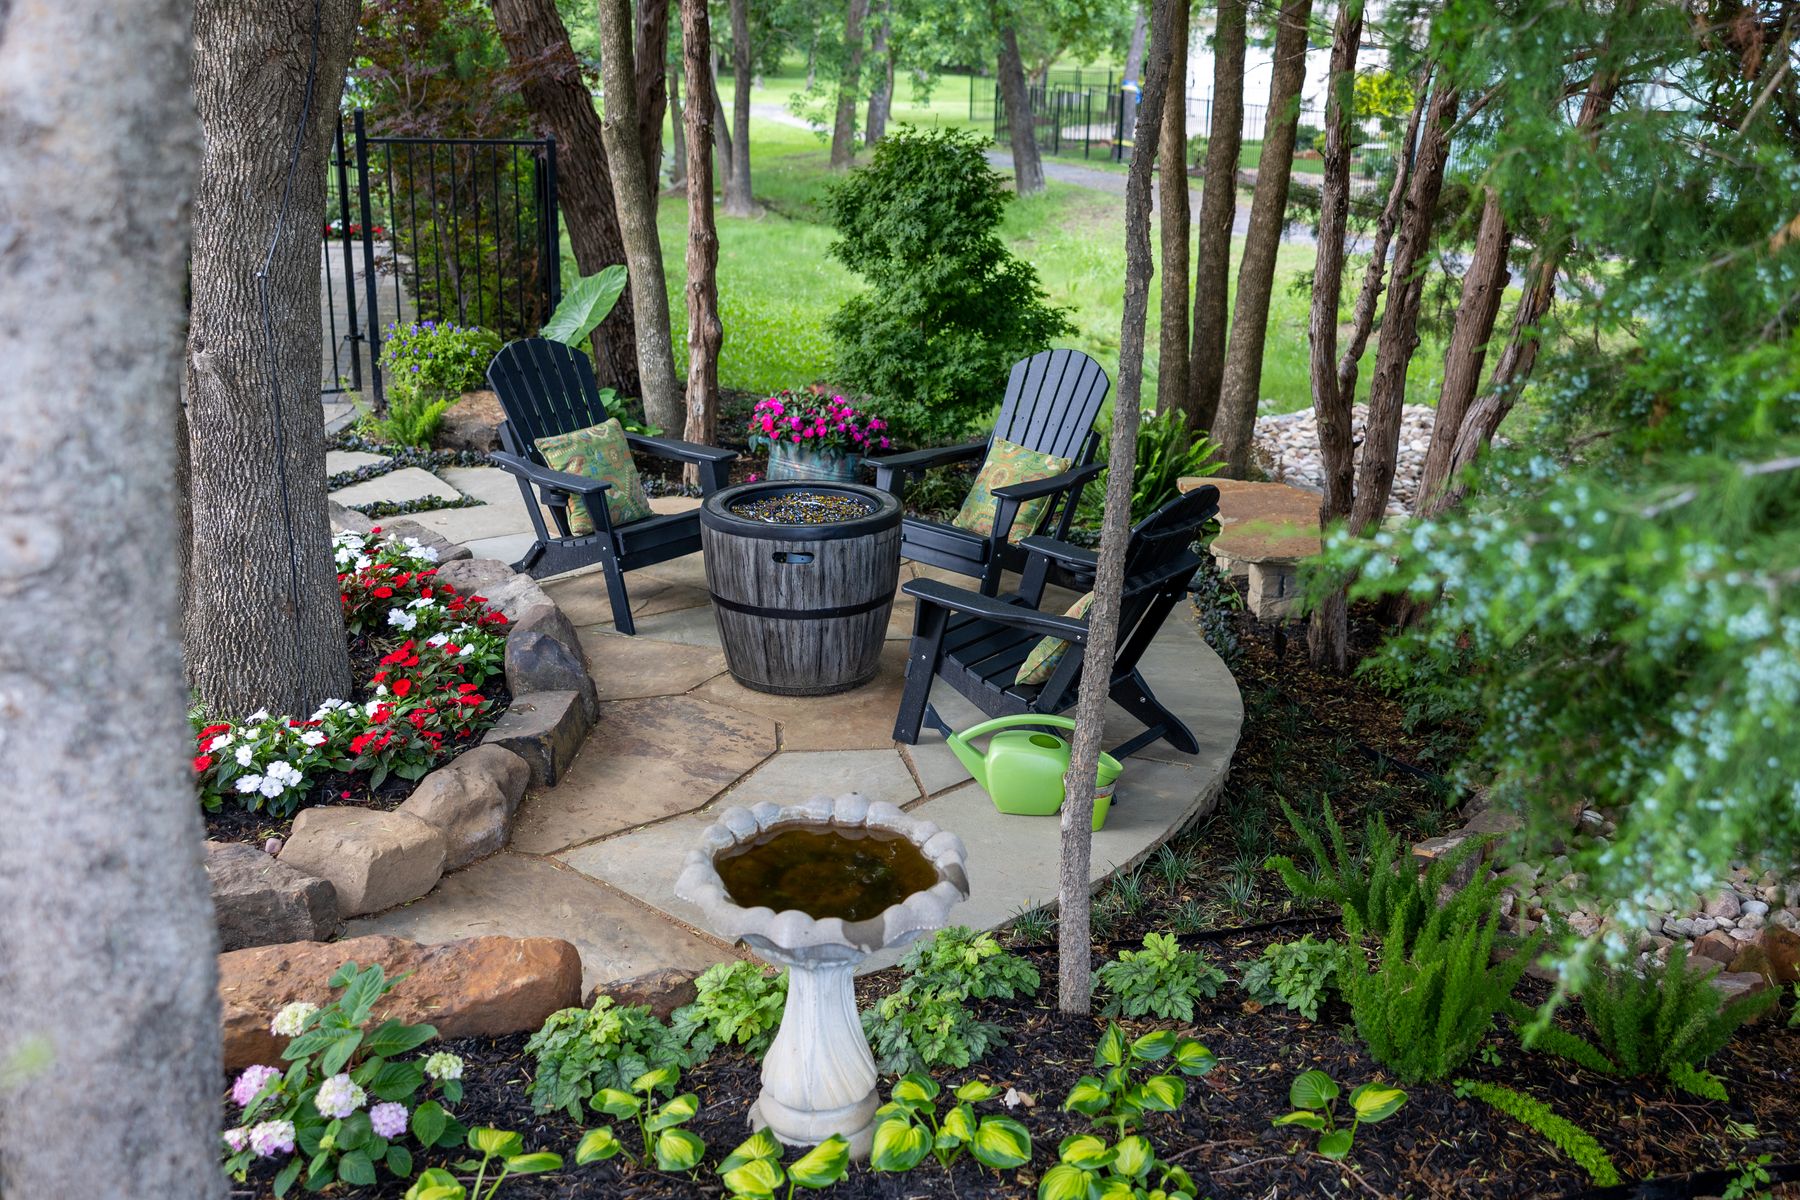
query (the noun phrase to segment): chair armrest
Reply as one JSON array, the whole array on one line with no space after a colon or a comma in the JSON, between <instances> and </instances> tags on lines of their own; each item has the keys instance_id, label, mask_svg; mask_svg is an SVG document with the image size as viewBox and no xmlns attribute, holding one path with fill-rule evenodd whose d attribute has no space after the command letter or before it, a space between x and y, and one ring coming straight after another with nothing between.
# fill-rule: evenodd
<instances>
[{"instance_id":1,"label":"chair armrest","mask_svg":"<svg viewBox=\"0 0 1800 1200\"><path fill-rule=\"evenodd\" d=\"M585 497L602 493L612 486L609 482L595 480L586 476L568 472L557 471L534 463L524 457L502 452L490 452L487 457L500 468L526 479L540 487L574 496Z\"/></svg>"},{"instance_id":2,"label":"chair armrest","mask_svg":"<svg viewBox=\"0 0 1800 1200\"><path fill-rule=\"evenodd\" d=\"M1060 638L1084 646L1088 636L1088 622L1084 619L1044 613L1032 608L979 594L938 580L915 580L904 585L903 591L917 600L1031 632Z\"/></svg>"},{"instance_id":3,"label":"chair armrest","mask_svg":"<svg viewBox=\"0 0 1800 1200\"><path fill-rule=\"evenodd\" d=\"M1074 468L1046 478L1007 485L992 491L996 497L1021 501L1027 501L1083 486L1096 477L1104 469L1106 464L1097 462Z\"/></svg>"},{"instance_id":4,"label":"chair armrest","mask_svg":"<svg viewBox=\"0 0 1800 1200\"><path fill-rule=\"evenodd\" d=\"M1097 570L1097 553L1050 537L1038 535L1025 538L1018 545L1030 554L1049 559L1080 573L1091 574Z\"/></svg>"},{"instance_id":5,"label":"chair armrest","mask_svg":"<svg viewBox=\"0 0 1800 1200\"><path fill-rule=\"evenodd\" d=\"M675 439L628 433L627 439L632 448L661 458L690 463L730 463L738 457L736 451Z\"/></svg>"},{"instance_id":6,"label":"chair armrest","mask_svg":"<svg viewBox=\"0 0 1800 1200\"><path fill-rule=\"evenodd\" d=\"M897 476L903 486L906 479L933 467L976 458L984 454L988 444L986 438L953 446L932 448L879 458L865 458L865 463L876 470L876 487L899 496L894 486Z\"/></svg>"}]
</instances>

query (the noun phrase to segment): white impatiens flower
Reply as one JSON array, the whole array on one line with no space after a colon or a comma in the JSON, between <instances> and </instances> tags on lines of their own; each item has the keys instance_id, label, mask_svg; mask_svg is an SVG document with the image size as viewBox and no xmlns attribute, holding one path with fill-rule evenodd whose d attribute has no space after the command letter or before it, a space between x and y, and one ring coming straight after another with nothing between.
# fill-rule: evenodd
<instances>
[{"instance_id":1,"label":"white impatiens flower","mask_svg":"<svg viewBox=\"0 0 1800 1200\"><path fill-rule=\"evenodd\" d=\"M266 775L260 778L258 790L264 797L273 799L279 797L286 789L286 785L271 775Z\"/></svg>"},{"instance_id":2,"label":"white impatiens flower","mask_svg":"<svg viewBox=\"0 0 1800 1200\"><path fill-rule=\"evenodd\" d=\"M388 611L387 623L404 631L410 631L416 627L418 619L416 615L403 608L393 608Z\"/></svg>"},{"instance_id":3,"label":"white impatiens flower","mask_svg":"<svg viewBox=\"0 0 1800 1200\"><path fill-rule=\"evenodd\" d=\"M245 718L244 724L252 724L265 721L269 718L270 714L266 709L260 709Z\"/></svg>"},{"instance_id":4,"label":"white impatiens flower","mask_svg":"<svg viewBox=\"0 0 1800 1200\"><path fill-rule=\"evenodd\" d=\"M440 647L448 643L450 639L448 634L440 632L426 639L424 644L428 647L435 648Z\"/></svg>"},{"instance_id":5,"label":"white impatiens flower","mask_svg":"<svg viewBox=\"0 0 1800 1200\"><path fill-rule=\"evenodd\" d=\"M300 740L305 746L316 747L325 743L328 739L323 732L314 729L305 731L300 734Z\"/></svg>"},{"instance_id":6,"label":"white impatiens flower","mask_svg":"<svg viewBox=\"0 0 1800 1200\"><path fill-rule=\"evenodd\" d=\"M233 733L227 732L212 739L207 745L206 752L211 753L220 752L232 744L234 737Z\"/></svg>"},{"instance_id":7,"label":"white impatiens flower","mask_svg":"<svg viewBox=\"0 0 1800 1200\"><path fill-rule=\"evenodd\" d=\"M283 787L296 786L303 782L303 774L290 763L284 760L278 760L269 764L265 772L266 777L275 780Z\"/></svg>"},{"instance_id":8,"label":"white impatiens flower","mask_svg":"<svg viewBox=\"0 0 1800 1200\"><path fill-rule=\"evenodd\" d=\"M264 785L264 777L260 775L242 775L235 782L235 787L238 792L247 794L256 792Z\"/></svg>"},{"instance_id":9,"label":"white impatiens flower","mask_svg":"<svg viewBox=\"0 0 1800 1200\"><path fill-rule=\"evenodd\" d=\"M304 1029L306 1021L319 1010L317 1005L307 1001L294 1001L283 1007L274 1017L270 1026L271 1032L276 1035L289 1037L298 1036Z\"/></svg>"},{"instance_id":10,"label":"white impatiens flower","mask_svg":"<svg viewBox=\"0 0 1800 1200\"><path fill-rule=\"evenodd\" d=\"M234 753L236 762L241 766L249 766L254 759L254 747L247 744L239 744Z\"/></svg>"}]
</instances>

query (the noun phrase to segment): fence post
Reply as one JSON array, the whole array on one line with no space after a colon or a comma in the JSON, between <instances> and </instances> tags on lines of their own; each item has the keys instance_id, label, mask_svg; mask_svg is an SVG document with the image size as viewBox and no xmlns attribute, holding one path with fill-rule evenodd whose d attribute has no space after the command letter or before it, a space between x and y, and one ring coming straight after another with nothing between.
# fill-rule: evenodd
<instances>
[{"instance_id":1,"label":"fence post","mask_svg":"<svg viewBox=\"0 0 1800 1200\"><path fill-rule=\"evenodd\" d=\"M362 339L358 326L353 248L350 239L350 218L348 184L347 150L341 113L336 123L335 140L339 201L339 214L345 274L345 293L350 355L352 390L361 392L360 343Z\"/></svg>"},{"instance_id":2,"label":"fence post","mask_svg":"<svg viewBox=\"0 0 1800 1200\"><path fill-rule=\"evenodd\" d=\"M386 406L382 374L379 362L381 347L378 310L377 285L373 246L374 231L370 191L364 109L357 109L352 116L359 184L359 204L363 235L364 275L372 390L372 410L378 415L386 415Z\"/></svg>"},{"instance_id":3,"label":"fence post","mask_svg":"<svg viewBox=\"0 0 1800 1200\"><path fill-rule=\"evenodd\" d=\"M548 298L550 313L554 311L561 298L560 271L560 232L557 187L556 141L553 135L547 135L545 140L546 152L546 168L543 188L545 211L542 225L545 231L544 263L546 288L545 293Z\"/></svg>"}]
</instances>

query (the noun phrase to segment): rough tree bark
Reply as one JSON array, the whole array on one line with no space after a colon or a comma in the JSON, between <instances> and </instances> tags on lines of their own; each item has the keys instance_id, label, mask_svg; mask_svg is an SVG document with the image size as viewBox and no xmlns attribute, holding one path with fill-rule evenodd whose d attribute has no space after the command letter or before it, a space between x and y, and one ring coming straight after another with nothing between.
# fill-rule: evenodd
<instances>
[{"instance_id":1,"label":"rough tree bark","mask_svg":"<svg viewBox=\"0 0 1800 1200\"><path fill-rule=\"evenodd\" d=\"M864 132L864 144L870 148L883 137L891 106L894 84L894 66L891 48L892 26L891 3L883 3L881 19L874 36L871 52L878 75L870 93Z\"/></svg>"},{"instance_id":2,"label":"rough tree bark","mask_svg":"<svg viewBox=\"0 0 1800 1200\"><path fill-rule=\"evenodd\" d=\"M1170 6L1170 65L1160 128L1159 227L1163 276L1160 304L1158 414L1186 409L1188 390L1188 338L1189 298L1188 285L1190 204L1186 168L1187 112L1186 82L1188 58L1189 0L1173 0Z\"/></svg>"},{"instance_id":3,"label":"rough tree bark","mask_svg":"<svg viewBox=\"0 0 1800 1200\"><path fill-rule=\"evenodd\" d=\"M686 169L685 123L679 85L682 72L678 69L667 76L668 86L672 152L670 168L670 184L677 187L685 185ZM678 45L675 53L681 53Z\"/></svg>"},{"instance_id":4,"label":"rough tree bark","mask_svg":"<svg viewBox=\"0 0 1800 1200\"><path fill-rule=\"evenodd\" d=\"M1036 143L1029 93L1015 30L1010 23L1000 27L998 63L999 79L1008 120L1010 148L1012 153L1015 194L1028 195L1043 192L1045 185L1043 167Z\"/></svg>"},{"instance_id":5,"label":"rough tree bark","mask_svg":"<svg viewBox=\"0 0 1800 1200\"><path fill-rule=\"evenodd\" d=\"M1362 0L1346 0L1339 8L1334 27L1330 61L1317 252L1309 317L1310 373L1324 475L1320 511L1321 528L1348 517L1351 505L1351 397L1339 391L1337 373L1337 319L1342 290L1350 193L1350 165L1353 125L1351 94L1363 22ZM1337 671L1347 670L1347 605L1343 592L1334 593L1310 615L1308 645L1313 664Z\"/></svg>"},{"instance_id":6,"label":"rough tree bark","mask_svg":"<svg viewBox=\"0 0 1800 1200\"><path fill-rule=\"evenodd\" d=\"M1216 420L1226 349L1229 265L1236 201L1236 174L1241 151L1247 19L1245 0L1218 0L1215 32L1212 107L1197 228L1197 244L1193 285L1193 329L1188 357L1189 395L1184 407L1190 430L1210 430Z\"/></svg>"},{"instance_id":7,"label":"rough tree bark","mask_svg":"<svg viewBox=\"0 0 1800 1200\"><path fill-rule=\"evenodd\" d=\"M607 98L602 126L603 143L612 173L613 196L628 268L628 281L636 322L636 354L647 422L669 431L683 421L681 386L674 369L668 300L657 222L655 189L646 176L636 107L630 0L597 0L604 91Z\"/></svg>"},{"instance_id":8,"label":"rough tree bark","mask_svg":"<svg viewBox=\"0 0 1800 1200\"><path fill-rule=\"evenodd\" d=\"M662 126L668 103L667 63L669 24L669 0L641 0L638 6L634 58L636 69L635 96L639 127L640 148L646 170L646 179L653 195L659 191L662 165Z\"/></svg>"},{"instance_id":9,"label":"rough tree bark","mask_svg":"<svg viewBox=\"0 0 1800 1200\"><path fill-rule=\"evenodd\" d=\"M1134 85L1121 90L1122 106L1122 128L1135 128L1137 108L1137 88L1141 86L1141 74L1143 66L1147 28L1147 20L1142 4L1134 5L1133 23L1121 79L1122 84Z\"/></svg>"},{"instance_id":10,"label":"rough tree bark","mask_svg":"<svg viewBox=\"0 0 1800 1200\"><path fill-rule=\"evenodd\" d=\"M1497 192L1490 187L1485 194L1473 252L1465 273L1450 342L1445 355L1443 375L1430 445L1423 465L1419 489L1419 512L1428 517L1440 511L1455 439L1478 389L1488 342L1492 337L1502 297L1510 276L1506 261L1512 238Z\"/></svg>"},{"instance_id":11,"label":"rough tree bark","mask_svg":"<svg viewBox=\"0 0 1800 1200\"><path fill-rule=\"evenodd\" d=\"M201 0L194 12L193 98L204 141L194 201L187 377L192 540L184 628L188 680L210 709L231 718L259 709L306 716L324 699L348 696L351 683L323 483L325 444L316 401L321 343L317 231L323 223L327 152L355 32L356 0L329 0L320 8L317 59L313 61L314 0L261 0L253 4Z\"/></svg>"},{"instance_id":12,"label":"rough tree bark","mask_svg":"<svg viewBox=\"0 0 1800 1200\"><path fill-rule=\"evenodd\" d=\"M843 50L844 56L843 67L838 81L835 117L830 152L830 166L832 170L847 170L851 165L855 148L855 117L863 52L863 26L869 7L869 0L848 0Z\"/></svg>"},{"instance_id":13,"label":"rough tree bark","mask_svg":"<svg viewBox=\"0 0 1800 1200\"><path fill-rule=\"evenodd\" d=\"M190 768L180 645L177 442L190 195L200 151L190 90L190 5L183 0L67 0L0 7L0 309L0 351L8 367L0 414L0 713L0 1071L9 1083L0 1107L0 1196L17 1197L225 1196L218 1160L220 1053L213 924ZM317 426L318 317L314 312L310 389L294 405ZM93 353L97 321L111 317L130 328ZM298 20L281 31L297 42L302 75L310 23ZM312 259L318 255L316 227L300 226ZM292 69L287 45L270 75Z\"/></svg>"},{"instance_id":14,"label":"rough tree bark","mask_svg":"<svg viewBox=\"0 0 1800 1200\"><path fill-rule=\"evenodd\" d=\"M1381 522L1389 498L1397 460L1398 441L1405 400L1406 372L1418 344L1417 323L1424 285L1424 269L1449 150L1449 134L1461 101L1457 88L1440 83L1434 91L1421 127L1419 142L1395 245L1389 301L1384 309L1349 522L1351 533L1360 534Z\"/></svg>"},{"instance_id":15,"label":"rough tree bark","mask_svg":"<svg viewBox=\"0 0 1800 1200\"><path fill-rule=\"evenodd\" d=\"M711 48L709 82L712 95L712 135L716 157L717 177L727 181L732 177L735 161L735 150L728 117L722 105L722 94L719 84L719 53L716 45Z\"/></svg>"},{"instance_id":16,"label":"rough tree bark","mask_svg":"<svg viewBox=\"0 0 1800 1200\"><path fill-rule=\"evenodd\" d=\"M1152 41L1136 132L1136 144L1144 149L1133 156L1126 186L1126 274L1121 338L1119 383L1110 438L1105 506L1087 641L1061 819L1058 943L1060 1011L1085 1014L1091 1007L1091 896L1089 883L1093 803L1101 735L1118 635L1141 400L1145 326L1153 265L1150 238L1152 173L1162 109L1170 83L1170 10L1186 0L1154 0Z\"/></svg>"},{"instance_id":17,"label":"rough tree bark","mask_svg":"<svg viewBox=\"0 0 1800 1200\"><path fill-rule=\"evenodd\" d=\"M579 271L587 275L626 261L601 121L554 0L493 0L492 9L502 42L512 62L533 64L535 69L523 73L521 95L538 124L558 140L558 201ZM627 294L592 335L593 356L599 381L632 396L640 394L634 307Z\"/></svg>"},{"instance_id":18,"label":"rough tree bark","mask_svg":"<svg viewBox=\"0 0 1800 1200\"><path fill-rule=\"evenodd\" d=\"M1220 392L1219 412L1214 424L1228 476L1242 479L1248 467L1257 409L1275 264L1285 212L1299 114L1297 101L1304 74L1311 0L1285 0L1279 12L1264 138L1242 258Z\"/></svg>"},{"instance_id":19,"label":"rough tree bark","mask_svg":"<svg viewBox=\"0 0 1800 1200\"><path fill-rule=\"evenodd\" d=\"M734 90L733 118L735 143L730 175L726 181L724 209L727 215L738 217L754 216L756 211L751 182L750 125L750 109L753 74L747 0L730 0L729 8L732 38Z\"/></svg>"},{"instance_id":20,"label":"rough tree bark","mask_svg":"<svg viewBox=\"0 0 1800 1200\"><path fill-rule=\"evenodd\" d=\"M714 217L711 150L714 103L707 0L681 0L684 59L690 97L686 112L687 186L689 233L686 255L689 362L687 380L686 440L711 445L715 439L719 352L724 334L718 313L716 278L718 242ZM690 483L696 473L689 468Z\"/></svg>"}]
</instances>

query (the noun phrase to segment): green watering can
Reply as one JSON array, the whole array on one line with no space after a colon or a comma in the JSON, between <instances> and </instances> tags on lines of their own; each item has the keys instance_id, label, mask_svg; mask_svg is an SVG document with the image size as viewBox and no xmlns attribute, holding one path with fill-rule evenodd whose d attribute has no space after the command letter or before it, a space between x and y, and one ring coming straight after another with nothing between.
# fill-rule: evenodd
<instances>
[{"instance_id":1,"label":"green watering can","mask_svg":"<svg viewBox=\"0 0 1800 1200\"><path fill-rule=\"evenodd\" d=\"M1077 723L1069 717L1024 714L993 719L947 737L947 744L978 783L988 792L999 812L1018 815L1052 815L1059 811L1064 799L1064 780L1072 754L1068 740L1043 731L1044 725L1072 731ZM1093 830L1103 828L1122 763L1109 754L1100 753L1093 816ZM978 753L969 742L992 734L986 754Z\"/></svg>"}]
</instances>

